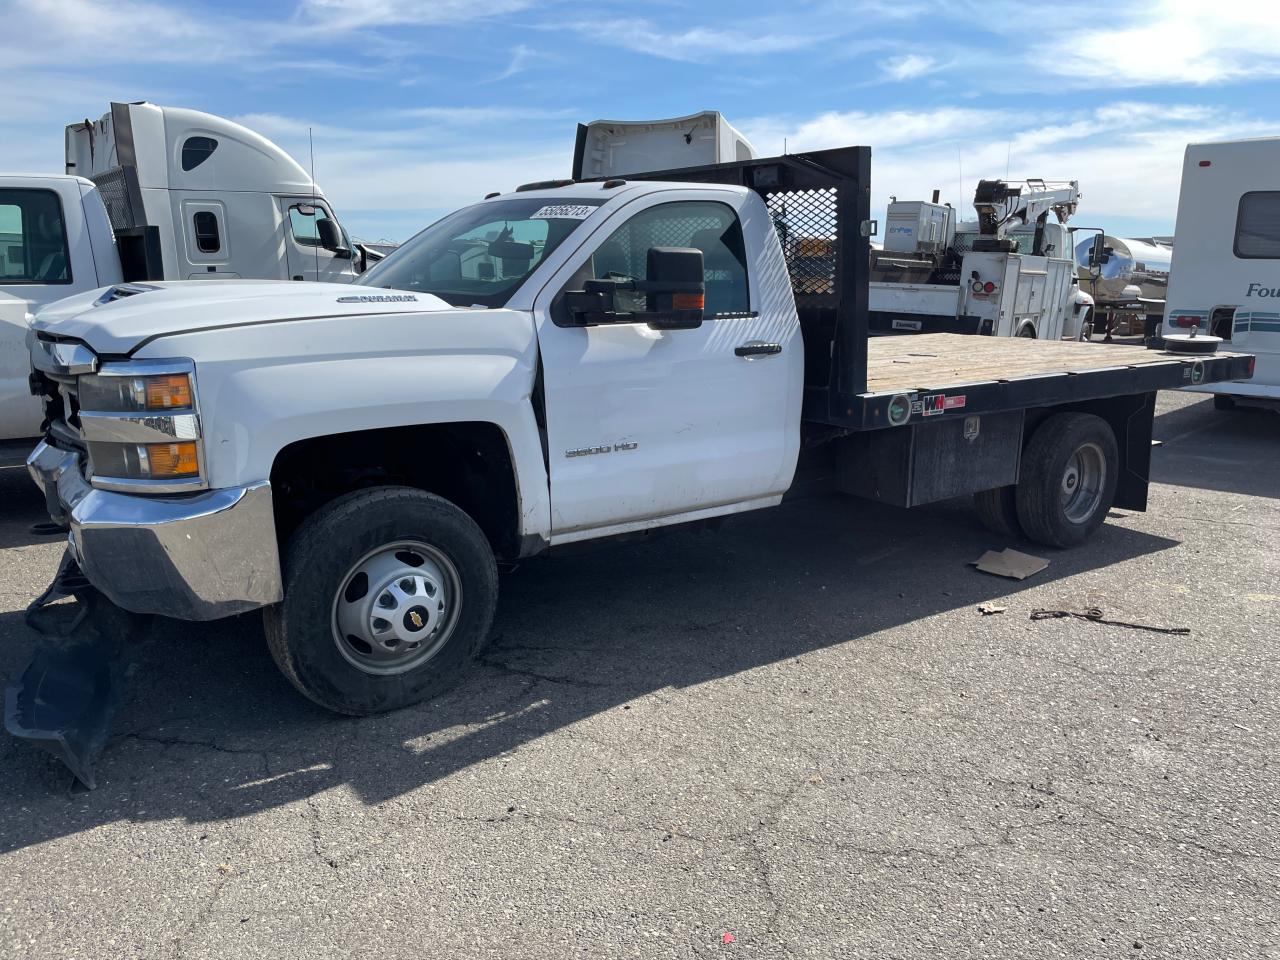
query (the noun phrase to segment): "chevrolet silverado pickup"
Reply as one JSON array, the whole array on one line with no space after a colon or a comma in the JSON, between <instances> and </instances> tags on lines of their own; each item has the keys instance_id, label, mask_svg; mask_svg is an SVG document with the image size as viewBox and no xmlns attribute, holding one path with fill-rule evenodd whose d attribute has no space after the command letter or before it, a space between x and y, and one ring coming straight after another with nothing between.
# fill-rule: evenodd
<instances>
[{"instance_id":1,"label":"chevrolet silverado pickup","mask_svg":"<svg viewBox=\"0 0 1280 960\"><path fill-rule=\"evenodd\" d=\"M35 387L45 406L45 438L28 462L55 522L68 530L68 565L125 611L204 621L262 609L272 657L296 689L331 710L358 715L400 707L441 693L485 644L498 598L498 565L573 543L776 506L810 467L842 492L907 507L972 494L981 520L1003 534L1066 549L1083 543L1114 506L1145 509L1155 391L1250 376L1252 357L1228 354L1186 356L1136 348L945 334L867 336L870 149L854 147L596 181L531 184L446 215L350 285L255 282L119 284L52 304L37 317L30 344Z\"/></svg>"}]
</instances>

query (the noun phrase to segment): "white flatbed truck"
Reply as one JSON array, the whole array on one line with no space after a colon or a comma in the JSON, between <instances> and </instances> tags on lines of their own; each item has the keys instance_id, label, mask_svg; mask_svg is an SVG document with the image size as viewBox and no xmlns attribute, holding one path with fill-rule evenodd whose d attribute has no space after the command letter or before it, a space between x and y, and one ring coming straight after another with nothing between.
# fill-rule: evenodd
<instances>
[{"instance_id":1,"label":"white flatbed truck","mask_svg":"<svg viewBox=\"0 0 1280 960\"><path fill-rule=\"evenodd\" d=\"M867 297L870 148L854 147L601 181L536 183L460 210L424 230L351 286L275 283L117 287L64 302L37 317L31 359L50 427L29 465L70 545L54 592L89 594L131 612L202 621L263 609L269 648L285 676L305 695L333 711L362 715L412 704L446 690L486 642L498 598L497 565L569 544L776 506L810 465L832 474L843 491L905 507L973 493L987 524L1058 548L1079 545L1102 524L1111 505L1144 509L1156 390L1249 376L1251 357L1225 354L1189 358L1133 348L941 334L869 339ZM838 244L814 293L812 263L787 258L779 223L802 235L808 216L834 222ZM35 663L10 691L12 731L39 739L39 712L27 696L48 668Z\"/></svg>"}]
</instances>

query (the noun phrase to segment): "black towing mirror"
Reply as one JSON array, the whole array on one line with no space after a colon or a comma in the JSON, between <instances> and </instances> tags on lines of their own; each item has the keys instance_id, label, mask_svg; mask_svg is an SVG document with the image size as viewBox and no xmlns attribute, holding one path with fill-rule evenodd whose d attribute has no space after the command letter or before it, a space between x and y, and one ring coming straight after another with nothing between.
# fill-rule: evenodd
<instances>
[{"instance_id":1,"label":"black towing mirror","mask_svg":"<svg viewBox=\"0 0 1280 960\"><path fill-rule=\"evenodd\" d=\"M704 320L705 291L703 253L697 248L652 247L647 252L647 281L621 277L585 281L583 290L565 293L565 303L574 326L588 326L616 323L645 322L651 329L662 330L696 329Z\"/></svg>"},{"instance_id":2,"label":"black towing mirror","mask_svg":"<svg viewBox=\"0 0 1280 960\"><path fill-rule=\"evenodd\" d=\"M340 257L350 256L351 250L344 245L342 233L337 223L332 219L324 217L319 217L315 224L320 246Z\"/></svg>"}]
</instances>

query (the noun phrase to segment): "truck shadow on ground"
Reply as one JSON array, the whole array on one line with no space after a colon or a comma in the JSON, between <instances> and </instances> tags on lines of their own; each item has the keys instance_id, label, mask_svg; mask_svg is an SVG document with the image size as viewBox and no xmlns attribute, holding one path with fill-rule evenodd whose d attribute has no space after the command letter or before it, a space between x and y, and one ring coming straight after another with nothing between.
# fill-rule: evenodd
<instances>
[{"instance_id":1,"label":"truck shadow on ground","mask_svg":"<svg viewBox=\"0 0 1280 960\"><path fill-rule=\"evenodd\" d=\"M1162 444L1153 451L1151 477L1154 482L1221 492L1273 498L1280 497L1280 411L1243 407L1227 411L1216 410L1211 399L1204 399L1157 415L1153 435Z\"/></svg>"},{"instance_id":2,"label":"truck shadow on ground","mask_svg":"<svg viewBox=\"0 0 1280 960\"><path fill-rule=\"evenodd\" d=\"M603 712L845 643L862 646L851 654L855 663L874 657L878 632L945 611L1018 595L1024 585L977 573L967 562L1005 542L980 530L971 514L953 503L909 512L851 499L815 497L728 521L716 532L678 531L637 544L600 545L586 552L530 562L504 578L493 642L472 674L445 698L389 715L359 719L336 717L312 705L291 688L271 663L256 615L201 626L158 620L132 650L134 674L99 770L99 790L85 792L53 758L7 736L0 738L0 853L118 821L182 820L203 824L253 815L344 785L369 806L427 786ZM1051 552L1051 566L1031 582L1039 586L1175 546L1177 542L1108 524L1084 551ZM0 616L4 671L20 670L36 641L17 612ZM1026 613L1013 611L998 629L1021 630ZM1078 583L1062 591L1061 604L1083 603Z\"/></svg>"}]
</instances>

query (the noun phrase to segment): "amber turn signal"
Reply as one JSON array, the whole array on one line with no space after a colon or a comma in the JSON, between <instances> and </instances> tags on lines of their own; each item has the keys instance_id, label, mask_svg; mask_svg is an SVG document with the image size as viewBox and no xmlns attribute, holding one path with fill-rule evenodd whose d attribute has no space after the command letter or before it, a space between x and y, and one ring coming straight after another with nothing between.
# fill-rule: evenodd
<instances>
[{"instance_id":1,"label":"amber turn signal","mask_svg":"<svg viewBox=\"0 0 1280 960\"><path fill-rule=\"evenodd\" d=\"M150 466L150 478L155 479L185 478L197 476L199 472L196 442L150 444L146 445L147 458Z\"/></svg>"},{"instance_id":2,"label":"amber turn signal","mask_svg":"<svg viewBox=\"0 0 1280 960\"><path fill-rule=\"evenodd\" d=\"M146 405L148 410L187 408L192 406L190 379L186 374L145 377L146 393Z\"/></svg>"}]
</instances>

